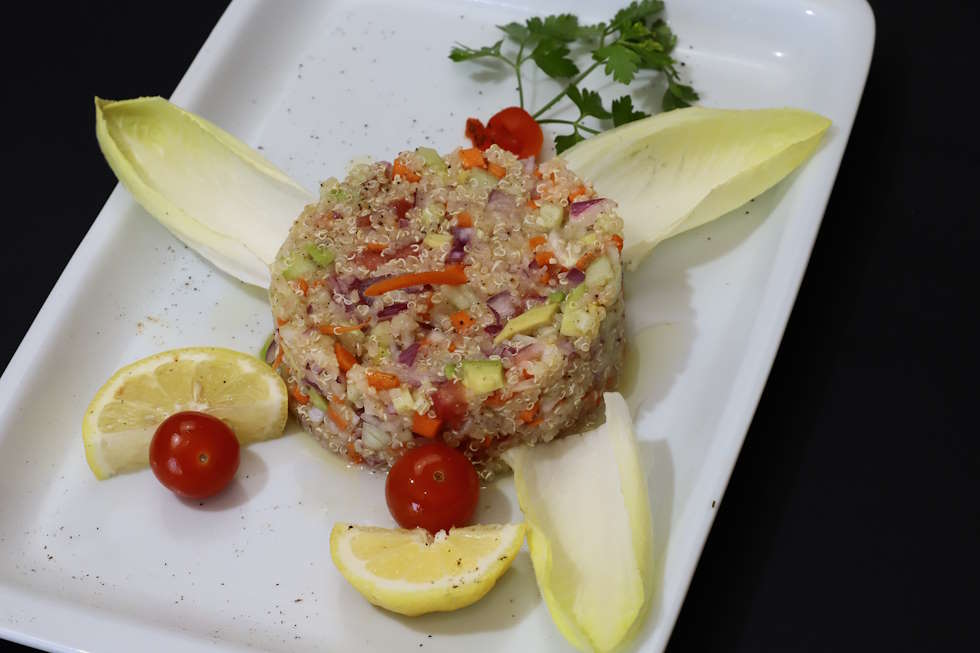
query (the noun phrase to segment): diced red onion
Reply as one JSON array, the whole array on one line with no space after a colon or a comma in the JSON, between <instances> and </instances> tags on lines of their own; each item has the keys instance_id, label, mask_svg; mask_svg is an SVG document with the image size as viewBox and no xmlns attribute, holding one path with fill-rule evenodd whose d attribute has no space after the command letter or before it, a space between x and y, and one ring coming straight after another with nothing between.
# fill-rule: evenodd
<instances>
[{"instance_id":1,"label":"diced red onion","mask_svg":"<svg viewBox=\"0 0 980 653\"><path fill-rule=\"evenodd\" d=\"M450 263L456 263L461 262L466 256L465 247L470 241L475 231L472 227L463 228L457 227L453 229L453 239L450 250L445 257L445 262Z\"/></svg>"},{"instance_id":2,"label":"diced red onion","mask_svg":"<svg viewBox=\"0 0 980 653\"><path fill-rule=\"evenodd\" d=\"M468 244L475 232L474 227L456 227L452 230L455 239L461 242L463 245Z\"/></svg>"},{"instance_id":3,"label":"diced red onion","mask_svg":"<svg viewBox=\"0 0 980 653\"><path fill-rule=\"evenodd\" d=\"M529 175L532 174L536 165L535 157L529 157L521 160L523 168L524 173Z\"/></svg>"},{"instance_id":4,"label":"diced red onion","mask_svg":"<svg viewBox=\"0 0 980 653\"><path fill-rule=\"evenodd\" d=\"M389 319L407 309L408 305L406 302L396 302L382 309L377 316L379 320Z\"/></svg>"},{"instance_id":5,"label":"diced red onion","mask_svg":"<svg viewBox=\"0 0 980 653\"><path fill-rule=\"evenodd\" d=\"M325 416L324 411L314 406L309 409L308 414L308 418L311 424L315 425L319 425L323 420Z\"/></svg>"},{"instance_id":6,"label":"diced red onion","mask_svg":"<svg viewBox=\"0 0 980 653\"><path fill-rule=\"evenodd\" d=\"M539 295L527 295L524 299L526 306L529 308L546 301L547 297Z\"/></svg>"},{"instance_id":7,"label":"diced red onion","mask_svg":"<svg viewBox=\"0 0 980 653\"><path fill-rule=\"evenodd\" d=\"M559 350L567 356L573 354L575 351L574 347L570 340L564 337L559 337L557 340L557 346Z\"/></svg>"},{"instance_id":8,"label":"diced red onion","mask_svg":"<svg viewBox=\"0 0 980 653\"><path fill-rule=\"evenodd\" d=\"M488 299L487 304L497 317L498 322L502 319L509 319L515 315L519 309L519 305L513 296L507 290L492 296Z\"/></svg>"},{"instance_id":9,"label":"diced red onion","mask_svg":"<svg viewBox=\"0 0 980 653\"><path fill-rule=\"evenodd\" d=\"M274 338L270 343L266 351L265 360L269 365L273 365L278 355L279 346L277 341Z\"/></svg>"},{"instance_id":10,"label":"diced red onion","mask_svg":"<svg viewBox=\"0 0 980 653\"><path fill-rule=\"evenodd\" d=\"M492 336L496 336L502 329L502 325L495 324L493 325L489 325L484 327L484 331L488 334Z\"/></svg>"},{"instance_id":11,"label":"diced red onion","mask_svg":"<svg viewBox=\"0 0 980 653\"><path fill-rule=\"evenodd\" d=\"M452 249L447 254L444 260L447 263L457 263L462 262L465 258L466 252L461 248L459 249Z\"/></svg>"},{"instance_id":12,"label":"diced red onion","mask_svg":"<svg viewBox=\"0 0 980 653\"><path fill-rule=\"evenodd\" d=\"M586 200L574 202L569 205L569 214L570 218L576 218L578 217L589 208L606 201L604 198L596 198L594 199Z\"/></svg>"},{"instance_id":13,"label":"diced red onion","mask_svg":"<svg viewBox=\"0 0 980 653\"><path fill-rule=\"evenodd\" d=\"M565 276L565 279L571 287L575 287L582 283L585 279L585 273L577 268L570 268Z\"/></svg>"},{"instance_id":14,"label":"diced red onion","mask_svg":"<svg viewBox=\"0 0 980 653\"><path fill-rule=\"evenodd\" d=\"M615 205L609 199L599 198L597 199L580 201L572 203L569 207L569 220L581 226L588 226L592 224L601 212Z\"/></svg>"},{"instance_id":15,"label":"diced red onion","mask_svg":"<svg viewBox=\"0 0 980 653\"><path fill-rule=\"evenodd\" d=\"M540 359L540 358L544 351L544 345L540 343L533 343L524 347L516 352L513 357L513 361L516 363Z\"/></svg>"},{"instance_id":16,"label":"diced red onion","mask_svg":"<svg viewBox=\"0 0 980 653\"><path fill-rule=\"evenodd\" d=\"M322 395L325 396L328 394L318 383L311 375L306 375L304 378L304 382L310 386Z\"/></svg>"},{"instance_id":17,"label":"diced red onion","mask_svg":"<svg viewBox=\"0 0 980 653\"><path fill-rule=\"evenodd\" d=\"M420 343L416 342L407 347L398 354L398 362L407 366L413 366L420 347Z\"/></svg>"},{"instance_id":18,"label":"diced red onion","mask_svg":"<svg viewBox=\"0 0 980 653\"><path fill-rule=\"evenodd\" d=\"M308 304L306 308L306 312L308 316L309 315L312 314L313 310L313 306L312 304Z\"/></svg>"}]
</instances>

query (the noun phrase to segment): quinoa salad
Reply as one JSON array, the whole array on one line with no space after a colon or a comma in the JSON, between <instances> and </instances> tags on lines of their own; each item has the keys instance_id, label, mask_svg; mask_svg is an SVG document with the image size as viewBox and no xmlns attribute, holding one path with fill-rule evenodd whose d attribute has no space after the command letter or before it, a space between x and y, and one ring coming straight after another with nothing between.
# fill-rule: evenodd
<instances>
[{"instance_id":1,"label":"quinoa salad","mask_svg":"<svg viewBox=\"0 0 980 653\"><path fill-rule=\"evenodd\" d=\"M499 454L512 445L550 441L599 407L603 391L616 385L624 349L624 310L621 257L623 225L614 202L599 197L558 158L536 165L534 158L520 159L495 145L486 150L458 149L444 157L428 147L402 153L394 162L354 164L343 182L332 178L322 183L319 202L309 205L298 218L272 266L271 303L277 327L266 357L289 386L291 408L303 426L330 450L356 463L388 468L408 448L436 438L466 453L484 479L503 469Z\"/></svg>"}]
</instances>

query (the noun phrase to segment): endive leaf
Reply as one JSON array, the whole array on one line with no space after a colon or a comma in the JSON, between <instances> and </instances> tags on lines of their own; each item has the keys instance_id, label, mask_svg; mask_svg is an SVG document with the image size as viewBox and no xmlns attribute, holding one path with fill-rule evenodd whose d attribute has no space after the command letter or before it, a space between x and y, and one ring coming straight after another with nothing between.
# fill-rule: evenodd
<instances>
[{"instance_id":1,"label":"endive leaf","mask_svg":"<svg viewBox=\"0 0 980 653\"><path fill-rule=\"evenodd\" d=\"M270 277L268 268L294 221L313 196L251 148L212 123L159 97L145 97L130 100L110 101L96 98L96 133L101 150L113 171L142 206L181 240L224 271L243 281L263 288L268 287Z\"/></svg>"},{"instance_id":2,"label":"endive leaf","mask_svg":"<svg viewBox=\"0 0 980 653\"><path fill-rule=\"evenodd\" d=\"M595 430L531 447L523 446L506 451L504 458L513 469L518 499L528 527L528 543L538 585L557 627L573 645L581 650L609 651L621 642L641 613L649 593L652 526L650 507L628 406L620 393L605 393L606 422Z\"/></svg>"},{"instance_id":3,"label":"endive leaf","mask_svg":"<svg viewBox=\"0 0 980 653\"><path fill-rule=\"evenodd\" d=\"M571 169L592 183L597 192L616 201L625 224L624 235L627 262L634 267L656 244L669 237L714 220L750 200L782 179L811 155L831 123L827 118L798 109L729 110L694 107L668 112L624 125L583 141L562 154Z\"/></svg>"}]
</instances>

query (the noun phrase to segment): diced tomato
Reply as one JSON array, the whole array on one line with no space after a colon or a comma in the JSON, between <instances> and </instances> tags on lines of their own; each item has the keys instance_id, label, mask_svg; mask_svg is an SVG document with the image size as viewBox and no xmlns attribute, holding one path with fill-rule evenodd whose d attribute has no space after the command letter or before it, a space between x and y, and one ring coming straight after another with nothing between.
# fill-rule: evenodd
<instances>
[{"instance_id":1,"label":"diced tomato","mask_svg":"<svg viewBox=\"0 0 980 653\"><path fill-rule=\"evenodd\" d=\"M453 428L459 425L466 416L468 408L464 386L457 382L445 382L438 385L435 392L432 396L433 406L436 413L446 426Z\"/></svg>"},{"instance_id":2,"label":"diced tomato","mask_svg":"<svg viewBox=\"0 0 980 653\"><path fill-rule=\"evenodd\" d=\"M404 219L407 213L415 204L405 199L400 199L395 201L392 205L396 212L398 219Z\"/></svg>"}]
</instances>

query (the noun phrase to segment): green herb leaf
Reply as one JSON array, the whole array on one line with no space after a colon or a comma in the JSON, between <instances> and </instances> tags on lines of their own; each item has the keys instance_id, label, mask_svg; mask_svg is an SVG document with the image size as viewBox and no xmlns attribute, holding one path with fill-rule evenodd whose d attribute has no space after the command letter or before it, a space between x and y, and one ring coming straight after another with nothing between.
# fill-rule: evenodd
<instances>
[{"instance_id":1,"label":"green herb leaf","mask_svg":"<svg viewBox=\"0 0 980 653\"><path fill-rule=\"evenodd\" d=\"M596 41L606 33L607 27L607 23L601 22L594 25L579 25L579 39L583 41L590 42Z\"/></svg>"},{"instance_id":2,"label":"green herb leaf","mask_svg":"<svg viewBox=\"0 0 980 653\"><path fill-rule=\"evenodd\" d=\"M541 38L567 42L575 41L580 36L580 29L577 16L571 14L548 15L544 19L534 17L526 21L526 27L530 33Z\"/></svg>"},{"instance_id":3,"label":"green herb leaf","mask_svg":"<svg viewBox=\"0 0 980 653\"><path fill-rule=\"evenodd\" d=\"M633 50L617 42L594 51L593 58L597 61L605 61L605 74L612 76L615 81L625 84L632 82L641 62L641 57Z\"/></svg>"},{"instance_id":4,"label":"green herb leaf","mask_svg":"<svg viewBox=\"0 0 980 653\"><path fill-rule=\"evenodd\" d=\"M668 88L665 92L662 103L664 112L679 108L687 107L700 98L691 86L681 84L672 79L669 83Z\"/></svg>"},{"instance_id":5,"label":"green herb leaf","mask_svg":"<svg viewBox=\"0 0 980 653\"><path fill-rule=\"evenodd\" d=\"M513 40L518 43L526 43L530 38L531 34L526 26L516 22L512 22L505 25L498 25L497 27Z\"/></svg>"},{"instance_id":6,"label":"green herb leaf","mask_svg":"<svg viewBox=\"0 0 980 653\"><path fill-rule=\"evenodd\" d=\"M487 57L499 58L501 55L501 47L504 40L499 40L494 45L475 49L458 43L451 50L449 57L452 61L457 62Z\"/></svg>"},{"instance_id":7,"label":"green herb leaf","mask_svg":"<svg viewBox=\"0 0 980 653\"><path fill-rule=\"evenodd\" d=\"M641 0L632 2L630 5L618 11L615 15L612 21L612 25L618 29L621 30L637 22L644 22L653 16L663 11L664 7L664 3L660 0Z\"/></svg>"},{"instance_id":8,"label":"green herb leaf","mask_svg":"<svg viewBox=\"0 0 980 653\"><path fill-rule=\"evenodd\" d=\"M581 134L576 131L571 134L565 135L557 135L554 140L557 154L560 154L577 143L585 140Z\"/></svg>"},{"instance_id":9,"label":"green herb leaf","mask_svg":"<svg viewBox=\"0 0 980 653\"><path fill-rule=\"evenodd\" d=\"M651 28L651 33L654 40L662 46L664 52L669 54L675 47L677 39L666 22L661 19L654 22Z\"/></svg>"},{"instance_id":10,"label":"green herb leaf","mask_svg":"<svg viewBox=\"0 0 980 653\"><path fill-rule=\"evenodd\" d=\"M612 101L612 109L611 113L614 126L618 126L650 116L647 113L634 109L631 96L625 95Z\"/></svg>"},{"instance_id":11,"label":"green herb leaf","mask_svg":"<svg viewBox=\"0 0 980 653\"><path fill-rule=\"evenodd\" d=\"M582 117L591 116L601 119L607 119L613 116L611 113L602 106L602 99L598 93L584 88L580 91L577 87L571 86L568 91L568 96L579 109Z\"/></svg>"},{"instance_id":12,"label":"green herb leaf","mask_svg":"<svg viewBox=\"0 0 980 653\"><path fill-rule=\"evenodd\" d=\"M573 61L567 56L571 50L563 43L552 39L547 38L540 41L531 54L531 58L545 74L553 78L570 78L580 71Z\"/></svg>"}]
</instances>

